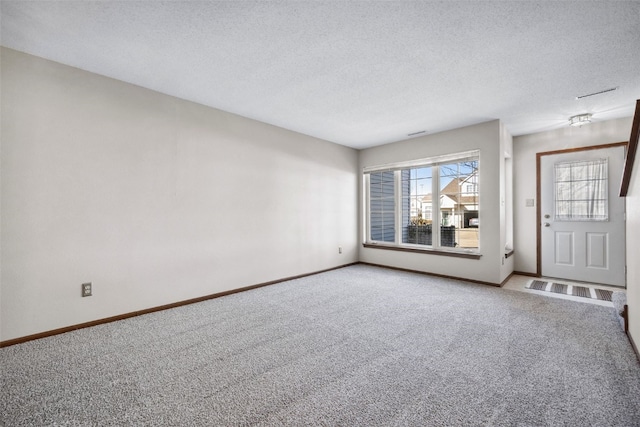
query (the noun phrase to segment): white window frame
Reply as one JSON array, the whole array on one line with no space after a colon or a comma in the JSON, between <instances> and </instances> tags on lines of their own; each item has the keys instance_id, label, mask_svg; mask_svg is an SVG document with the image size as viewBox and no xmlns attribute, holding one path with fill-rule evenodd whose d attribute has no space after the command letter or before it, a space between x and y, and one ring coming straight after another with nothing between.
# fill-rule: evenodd
<instances>
[{"instance_id":1,"label":"white window frame","mask_svg":"<svg viewBox=\"0 0 640 427\"><path fill-rule=\"evenodd\" d=\"M433 252L471 254L480 255L480 229L478 229L478 248L461 248L445 246L441 246L440 226L432 227L432 245L422 245L402 242L402 203L401 170L423 167L432 167L432 203L431 208L432 224L441 224L441 211L439 207L440 193L440 175L439 166L471 159L478 161L477 176L477 186L479 198L478 209L479 213L482 200L480 193L479 177L481 172L479 149L447 155L368 167L363 168L364 220L364 244L368 247L404 248L418 251ZM371 241L370 206L370 173L387 172L394 171L395 229L395 242Z\"/></svg>"}]
</instances>

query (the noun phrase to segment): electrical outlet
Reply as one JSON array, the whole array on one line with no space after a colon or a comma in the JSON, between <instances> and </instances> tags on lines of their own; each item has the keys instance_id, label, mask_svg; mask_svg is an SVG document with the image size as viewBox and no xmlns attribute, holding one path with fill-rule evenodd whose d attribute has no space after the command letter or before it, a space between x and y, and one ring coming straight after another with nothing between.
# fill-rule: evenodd
<instances>
[{"instance_id":1,"label":"electrical outlet","mask_svg":"<svg viewBox=\"0 0 640 427\"><path fill-rule=\"evenodd\" d=\"M87 297L92 296L92 283L88 282L90 283L83 283L81 286L81 293L82 297Z\"/></svg>"},{"instance_id":2,"label":"electrical outlet","mask_svg":"<svg viewBox=\"0 0 640 427\"><path fill-rule=\"evenodd\" d=\"M338 253L341 254L342 254L342 247L339 247L338 249Z\"/></svg>"}]
</instances>

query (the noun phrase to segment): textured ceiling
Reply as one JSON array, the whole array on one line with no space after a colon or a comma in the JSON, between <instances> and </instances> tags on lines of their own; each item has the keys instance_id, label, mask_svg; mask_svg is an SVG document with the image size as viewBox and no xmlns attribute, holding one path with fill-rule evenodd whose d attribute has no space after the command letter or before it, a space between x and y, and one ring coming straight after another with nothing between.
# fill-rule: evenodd
<instances>
[{"instance_id":1,"label":"textured ceiling","mask_svg":"<svg viewBox=\"0 0 640 427\"><path fill-rule=\"evenodd\" d=\"M0 5L1 42L4 46L354 148L362 148L405 139L414 131L432 133L494 119L502 119L513 136L564 127L570 115L592 112L594 121L632 116L636 98L640 98L640 1L429 2L391 1L343 2L298 2L232 1L224 2L2 1ZM615 87L619 90L576 100L579 96Z\"/></svg>"}]
</instances>

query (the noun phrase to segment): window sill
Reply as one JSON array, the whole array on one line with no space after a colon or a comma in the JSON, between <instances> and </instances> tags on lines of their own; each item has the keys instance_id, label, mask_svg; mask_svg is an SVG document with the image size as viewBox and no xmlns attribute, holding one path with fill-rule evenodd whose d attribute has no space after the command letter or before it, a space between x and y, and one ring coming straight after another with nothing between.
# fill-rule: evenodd
<instances>
[{"instance_id":1,"label":"window sill","mask_svg":"<svg viewBox=\"0 0 640 427\"><path fill-rule=\"evenodd\" d=\"M379 244L367 243L363 243L363 247L368 248L407 252L454 257L472 259L480 259L482 255L477 253L468 253L456 251L451 251L439 249L428 249L416 248L404 247L392 245Z\"/></svg>"}]
</instances>

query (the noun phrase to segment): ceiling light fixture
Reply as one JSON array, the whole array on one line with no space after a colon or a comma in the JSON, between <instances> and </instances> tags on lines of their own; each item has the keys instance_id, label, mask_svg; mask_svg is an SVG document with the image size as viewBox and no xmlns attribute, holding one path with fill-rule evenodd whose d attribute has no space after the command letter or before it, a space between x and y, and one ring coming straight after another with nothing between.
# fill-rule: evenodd
<instances>
[{"instance_id":1,"label":"ceiling light fixture","mask_svg":"<svg viewBox=\"0 0 640 427\"><path fill-rule=\"evenodd\" d=\"M580 127L585 124L590 124L592 115L590 114L579 114L581 115L576 115L569 118L569 122L570 126L576 127Z\"/></svg>"}]
</instances>

